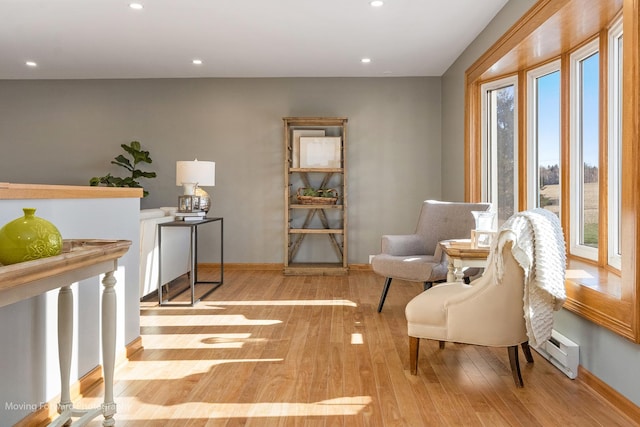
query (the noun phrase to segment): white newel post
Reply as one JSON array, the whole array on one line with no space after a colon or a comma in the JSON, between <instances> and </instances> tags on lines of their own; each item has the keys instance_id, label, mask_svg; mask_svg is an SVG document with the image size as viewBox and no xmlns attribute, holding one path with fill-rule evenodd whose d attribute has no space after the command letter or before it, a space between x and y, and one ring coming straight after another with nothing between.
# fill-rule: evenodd
<instances>
[{"instance_id":1,"label":"white newel post","mask_svg":"<svg viewBox=\"0 0 640 427\"><path fill-rule=\"evenodd\" d=\"M70 398L70 377L73 337L73 295L71 287L68 285L60 288L58 296L58 349L61 384L61 396L57 410L59 414L65 413L70 415L73 409L73 405Z\"/></svg>"},{"instance_id":2,"label":"white newel post","mask_svg":"<svg viewBox=\"0 0 640 427\"><path fill-rule=\"evenodd\" d=\"M102 408L104 417L103 426L108 427L116 425L113 416L116 412L116 406L113 395L113 386L115 359L117 310L117 303L115 289L116 280L113 271L106 273L102 282L104 286L102 302L102 328L103 370L105 388L104 401Z\"/></svg>"}]
</instances>

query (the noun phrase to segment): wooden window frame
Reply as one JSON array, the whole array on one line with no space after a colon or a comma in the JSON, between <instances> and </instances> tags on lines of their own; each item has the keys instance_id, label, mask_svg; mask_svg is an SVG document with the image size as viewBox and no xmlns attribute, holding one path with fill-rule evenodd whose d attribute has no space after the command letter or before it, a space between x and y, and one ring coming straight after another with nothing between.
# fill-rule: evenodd
<instances>
[{"instance_id":1,"label":"wooden window frame","mask_svg":"<svg viewBox=\"0 0 640 427\"><path fill-rule=\"evenodd\" d=\"M595 37L600 37L600 60L606 64L608 57L607 28L622 12L624 37L623 50L623 75L624 97L622 107L622 192L621 220L623 232L621 237L622 259L620 271L606 266L607 254L606 230L601 230L599 249L602 253L597 264L570 256L570 268L583 268L595 277L591 280L598 285L594 287L577 278L567 278L566 285L568 299L565 308L634 342L640 343L640 224L640 148L638 144L640 127L640 0L540 0L467 70L465 76L465 199L472 202L481 201L481 104L480 87L482 83L505 76L517 74L520 82L518 97L520 105L527 105L526 74L528 70L559 58L561 62L561 104L568 107L570 99L569 83L570 79L569 56L572 51ZM601 116L604 120L600 130L601 145L600 179L606 189L608 163L607 158L607 73L601 64ZM526 108L520 108L518 116L519 164L528 165L526 141L527 125ZM520 168L518 182L521 210L527 209L527 168ZM567 166L570 155L570 127L561 125L562 164ZM561 205L569 200L569 167L563 167L561 179ZM600 191L600 224L607 224L607 193ZM560 217L565 233L570 230L569 212L565 206ZM620 291L616 294L603 292L599 289L613 283ZM562 107L561 123L569 123L570 115L568 108Z\"/></svg>"},{"instance_id":2,"label":"wooden window frame","mask_svg":"<svg viewBox=\"0 0 640 427\"><path fill-rule=\"evenodd\" d=\"M567 244L570 253L577 257L581 257L599 263L599 247L603 244L600 238L598 247L590 247L580 243L584 225L581 212L583 191L583 177L582 173L584 150L582 146L583 142L583 133L582 124L583 120L581 107L584 96L581 90L583 88L581 63L597 53L599 62L598 78L601 83L602 70L606 67L607 62L603 60L603 55L598 36L569 53L569 63L570 73L569 78L570 104L568 104L570 120L568 124L570 130L569 147L570 157L562 163L569 166L570 175L569 186L574 189L580 188L580 191L573 191L567 201L570 206L568 210L571 214L569 220L569 230ZM598 146L602 148L603 136L602 128L607 124L599 118L599 125ZM603 168L607 167L603 162L602 149L598 154L598 165L599 175L602 175ZM599 85L599 102L600 106L606 101L602 99L604 92L602 86ZM599 176L598 187L606 186L608 182L602 181ZM600 217L599 224L606 224L606 218L604 223Z\"/></svg>"},{"instance_id":3,"label":"wooden window frame","mask_svg":"<svg viewBox=\"0 0 640 427\"><path fill-rule=\"evenodd\" d=\"M622 58L622 53L617 47L617 41L622 35L622 17L618 17L612 24L607 35L609 66L609 73L607 85L608 91L608 139L607 143L608 155L608 189L613 187L618 191L608 192L608 242L608 264L621 271L621 256L618 250L621 236L619 229L620 221L620 198L622 191L619 174L620 170L615 168L621 164L621 125L615 121L621 119L620 105L622 98L622 77L620 71L619 62Z\"/></svg>"},{"instance_id":4,"label":"wooden window frame","mask_svg":"<svg viewBox=\"0 0 640 427\"><path fill-rule=\"evenodd\" d=\"M538 120L538 105L536 89L538 79L547 75L557 72L561 74L561 61L557 59L527 71L526 75L527 85L527 94L536 95L527 97L527 104L523 106L526 110L526 114L527 124L532 124L526 129L527 143L527 160L531 158L535 160L524 165L527 169L527 188L534 189L524 196L527 202L527 208L531 209L539 206L539 169L540 165L538 159L538 130L536 127ZM560 130L563 124L560 119ZM557 152L558 156L560 156L560 151ZM560 98L557 102L560 103ZM561 166L559 161L558 166Z\"/></svg>"},{"instance_id":5,"label":"wooden window frame","mask_svg":"<svg viewBox=\"0 0 640 427\"><path fill-rule=\"evenodd\" d=\"M494 210L498 211L497 206L497 196L495 193L497 178L495 173L492 169L493 163L497 161L497 156L495 152L497 149L488 138L491 133L488 129L488 120L485 109L481 109L481 135L482 140L480 149L482 162L481 164L482 170L482 199L491 202ZM487 93L496 90L510 86L514 86L514 139L513 143L515 168L514 166L514 204L513 208L517 210L519 198L519 189L517 185L518 157L518 149L519 145L518 136L518 125L517 121L518 113L518 97L519 93L518 86L519 82L517 76L504 76L506 77L488 82L482 82L480 89L481 91L480 96L482 105L488 105L488 100ZM492 158L491 165L486 162L487 158ZM489 174L492 176L484 176Z\"/></svg>"}]
</instances>

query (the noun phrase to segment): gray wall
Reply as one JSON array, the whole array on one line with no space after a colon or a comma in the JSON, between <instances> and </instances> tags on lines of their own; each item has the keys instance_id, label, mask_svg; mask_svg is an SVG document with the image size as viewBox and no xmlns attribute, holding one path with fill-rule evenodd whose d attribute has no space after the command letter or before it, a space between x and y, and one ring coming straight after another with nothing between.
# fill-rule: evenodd
<instances>
[{"instance_id":1,"label":"gray wall","mask_svg":"<svg viewBox=\"0 0 640 427\"><path fill-rule=\"evenodd\" d=\"M94 80L70 81L0 81L0 141L3 153L0 159L0 181L84 185L93 176L106 174L123 175L124 170L109 163L121 151L120 144L138 139L151 154L154 163L148 168L159 173L157 178L145 181L150 196L141 202L142 207L176 206L181 189L175 185L175 161L198 159L216 161L216 187L206 188L214 199L211 215L225 217L225 261L241 263L283 263L283 116L345 116L349 118L348 129L349 263L367 263L369 254L378 253L381 233L413 232L421 200L440 197L441 184L440 78L417 78L218 79ZM204 238L200 261L217 262L217 243Z\"/></svg>"},{"instance_id":2,"label":"gray wall","mask_svg":"<svg viewBox=\"0 0 640 427\"><path fill-rule=\"evenodd\" d=\"M464 115L465 71L487 50L525 13L535 4L536 0L510 0L490 23L464 51L442 77L442 162L443 170L462 170L464 155ZM448 174L442 183L442 192L443 198L453 200L464 200L464 173Z\"/></svg>"},{"instance_id":3,"label":"gray wall","mask_svg":"<svg viewBox=\"0 0 640 427\"><path fill-rule=\"evenodd\" d=\"M637 368L640 364L640 345L633 343L566 310L562 310L556 314L554 328L567 337L580 345L580 364L586 369L640 407L640 372ZM532 0L511 0L455 62L442 77L442 163L443 171L453 170L460 165L464 150L464 72L514 23L536 2ZM459 200L464 199L464 174L445 174L442 183L442 194L444 199Z\"/></svg>"}]
</instances>

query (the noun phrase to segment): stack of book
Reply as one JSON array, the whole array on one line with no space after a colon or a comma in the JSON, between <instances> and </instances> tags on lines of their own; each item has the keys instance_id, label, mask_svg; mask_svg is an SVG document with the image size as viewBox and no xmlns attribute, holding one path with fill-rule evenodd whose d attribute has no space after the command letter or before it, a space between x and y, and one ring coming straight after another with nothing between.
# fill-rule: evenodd
<instances>
[{"instance_id":1,"label":"stack of book","mask_svg":"<svg viewBox=\"0 0 640 427\"><path fill-rule=\"evenodd\" d=\"M199 212L176 212L176 220L181 221L199 221L205 218L206 212L202 211L197 211Z\"/></svg>"}]
</instances>

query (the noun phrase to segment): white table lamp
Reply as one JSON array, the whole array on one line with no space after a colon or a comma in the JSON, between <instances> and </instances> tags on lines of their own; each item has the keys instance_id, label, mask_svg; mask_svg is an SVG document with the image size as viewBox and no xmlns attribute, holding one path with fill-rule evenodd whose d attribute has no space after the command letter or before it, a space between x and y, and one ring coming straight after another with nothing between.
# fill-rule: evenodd
<instances>
[{"instance_id":1,"label":"white table lamp","mask_svg":"<svg viewBox=\"0 0 640 427\"><path fill-rule=\"evenodd\" d=\"M196 159L193 161L177 161L176 166L176 186L183 186L183 194L186 196L200 196L199 209L208 212L211 206L211 197L199 186L215 186L215 162L209 161L199 161Z\"/></svg>"}]
</instances>

